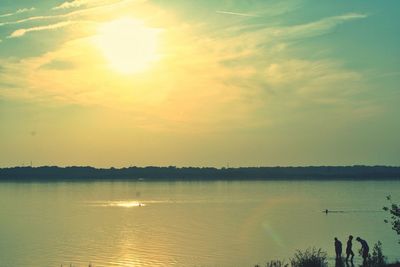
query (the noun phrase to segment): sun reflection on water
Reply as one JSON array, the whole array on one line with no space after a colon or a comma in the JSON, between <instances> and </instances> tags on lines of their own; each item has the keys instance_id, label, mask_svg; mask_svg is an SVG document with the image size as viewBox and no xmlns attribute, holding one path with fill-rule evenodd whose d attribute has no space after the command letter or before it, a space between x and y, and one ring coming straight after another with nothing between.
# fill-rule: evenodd
<instances>
[{"instance_id":1,"label":"sun reflection on water","mask_svg":"<svg viewBox=\"0 0 400 267\"><path fill-rule=\"evenodd\" d=\"M145 204L137 201L114 201L109 203L108 206L115 207L121 207L128 208L139 207L146 206Z\"/></svg>"},{"instance_id":2,"label":"sun reflection on water","mask_svg":"<svg viewBox=\"0 0 400 267\"><path fill-rule=\"evenodd\" d=\"M137 201L107 201L105 202L93 202L89 205L95 206L106 207L118 207L127 208L142 207L147 206L145 203Z\"/></svg>"}]
</instances>

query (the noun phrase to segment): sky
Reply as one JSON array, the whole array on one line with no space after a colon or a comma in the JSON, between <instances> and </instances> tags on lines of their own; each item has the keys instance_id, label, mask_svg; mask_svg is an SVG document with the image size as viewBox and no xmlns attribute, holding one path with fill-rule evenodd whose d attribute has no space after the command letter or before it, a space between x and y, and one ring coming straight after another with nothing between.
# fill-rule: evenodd
<instances>
[{"instance_id":1,"label":"sky","mask_svg":"<svg viewBox=\"0 0 400 267\"><path fill-rule=\"evenodd\" d=\"M0 0L0 167L34 165L115 167L132 166L296 166L319 165L400 165L400 22L398 18L399 0L312 1L308 0L220 0L56 0Z\"/></svg>"}]
</instances>

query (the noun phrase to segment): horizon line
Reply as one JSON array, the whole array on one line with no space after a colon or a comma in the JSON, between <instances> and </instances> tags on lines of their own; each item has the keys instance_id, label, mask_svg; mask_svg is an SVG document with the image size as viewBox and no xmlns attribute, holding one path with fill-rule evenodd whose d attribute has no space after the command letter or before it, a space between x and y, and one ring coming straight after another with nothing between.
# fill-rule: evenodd
<instances>
[{"instance_id":1,"label":"horizon line","mask_svg":"<svg viewBox=\"0 0 400 267\"><path fill-rule=\"evenodd\" d=\"M165 165L156 165L138 166L134 165L117 167L113 166L105 167L98 167L90 165L64 165L66 166L58 165L40 165L36 166L30 165L24 166L26 165L18 166L19 165L11 166L4 166L0 167L0 169L25 168L60 168L83 168L106 169L115 169L138 168L174 168L178 169L191 168L202 168L225 169L229 169L252 168L319 168L323 167L332 168L355 167L379 167L400 168L400 165L385 165L379 164L375 165L357 164L351 165L275 165L267 166L263 165L255 166L218 166L220 167L212 166L187 166Z\"/></svg>"}]
</instances>

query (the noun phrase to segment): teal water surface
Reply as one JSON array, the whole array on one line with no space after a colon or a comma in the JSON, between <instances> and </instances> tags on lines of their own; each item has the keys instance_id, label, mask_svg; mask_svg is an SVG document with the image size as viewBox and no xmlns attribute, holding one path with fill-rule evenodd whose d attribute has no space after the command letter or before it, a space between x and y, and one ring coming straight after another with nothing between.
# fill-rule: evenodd
<instances>
[{"instance_id":1,"label":"teal water surface","mask_svg":"<svg viewBox=\"0 0 400 267\"><path fill-rule=\"evenodd\" d=\"M252 266L277 258L288 260L296 250L314 246L327 251L331 262L334 255L333 238L337 237L345 244L347 235L361 236L369 242L370 248L378 240L382 241L384 253L391 260L400 259L400 245L394 231L382 221L388 216L381 209L387 203L386 196L390 193L395 199L400 200L400 181L323 181L302 181L168 182L154 182L138 181L134 182L19 183L0 183L0 267L50 266L87 266L90 262L94 266ZM357 260L359 245L355 240L353 245ZM325 209L344 212L323 214Z\"/></svg>"}]
</instances>

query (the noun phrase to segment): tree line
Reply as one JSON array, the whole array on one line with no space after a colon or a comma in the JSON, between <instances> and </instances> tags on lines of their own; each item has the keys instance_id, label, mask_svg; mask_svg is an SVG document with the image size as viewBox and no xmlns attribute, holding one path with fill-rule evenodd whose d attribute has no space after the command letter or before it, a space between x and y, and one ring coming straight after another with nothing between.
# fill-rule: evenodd
<instances>
[{"instance_id":1,"label":"tree line","mask_svg":"<svg viewBox=\"0 0 400 267\"><path fill-rule=\"evenodd\" d=\"M0 180L16 181L29 180L47 180L51 181L64 180L169 180L400 180L400 167L386 166L360 166L317 166L295 167L249 167L227 168L199 167L174 167L176 166L162 167L150 166L144 167L106 168L82 167L61 167L53 166L31 167L20 167L0 168Z\"/></svg>"}]
</instances>

